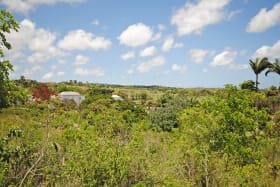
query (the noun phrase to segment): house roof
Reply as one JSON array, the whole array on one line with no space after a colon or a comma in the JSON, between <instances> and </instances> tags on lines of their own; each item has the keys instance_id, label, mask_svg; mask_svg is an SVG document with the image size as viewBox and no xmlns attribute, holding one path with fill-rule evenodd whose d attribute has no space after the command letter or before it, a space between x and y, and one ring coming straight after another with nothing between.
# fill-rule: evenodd
<instances>
[{"instance_id":1,"label":"house roof","mask_svg":"<svg viewBox=\"0 0 280 187\"><path fill-rule=\"evenodd\" d=\"M59 93L59 95L64 96L81 96L81 94L77 92L69 91L66 91Z\"/></svg>"},{"instance_id":2,"label":"house roof","mask_svg":"<svg viewBox=\"0 0 280 187\"><path fill-rule=\"evenodd\" d=\"M123 100L123 98L117 95L112 95L112 98L115 100Z\"/></svg>"}]
</instances>

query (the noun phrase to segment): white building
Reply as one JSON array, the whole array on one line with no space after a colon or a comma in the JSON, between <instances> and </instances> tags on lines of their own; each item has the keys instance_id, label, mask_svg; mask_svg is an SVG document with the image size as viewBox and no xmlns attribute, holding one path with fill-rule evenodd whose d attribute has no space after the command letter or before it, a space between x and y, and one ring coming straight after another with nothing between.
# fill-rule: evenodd
<instances>
[{"instance_id":1,"label":"white building","mask_svg":"<svg viewBox=\"0 0 280 187\"><path fill-rule=\"evenodd\" d=\"M85 98L84 96L77 92L69 91L66 91L59 93L59 97L61 100L68 99L70 100L74 100L77 105L80 105L81 103Z\"/></svg>"},{"instance_id":2,"label":"white building","mask_svg":"<svg viewBox=\"0 0 280 187\"><path fill-rule=\"evenodd\" d=\"M114 100L118 100L123 101L123 98L117 95L112 95L112 97Z\"/></svg>"}]
</instances>

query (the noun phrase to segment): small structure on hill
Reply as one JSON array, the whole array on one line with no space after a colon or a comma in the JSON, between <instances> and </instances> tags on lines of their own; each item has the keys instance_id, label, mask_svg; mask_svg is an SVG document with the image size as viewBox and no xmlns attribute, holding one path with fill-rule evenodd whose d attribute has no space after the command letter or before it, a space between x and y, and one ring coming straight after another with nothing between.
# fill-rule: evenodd
<instances>
[{"instance_id":1,"label":"small structure on hill","mask_svg":"<svg viewBox=\"0 0 280 187\"><path fill-rule=\"evenodd\" d=\"M74 100L74 102L78 105L82 104L81 103L85 98L84 96L77 92L69 91L65 91L60 93L59 94L59 98L62 100L66 99L69 100Z\"/></svg>"},{"instance_id":2,"label":"small structure on hill","mask_svg":"<svg viewBox=\"0 0 280 187\"><path fill-rule=\"evenodd\" d=\"M123 98L117 95L112 95L112 98L115 100L123 101Z\"/></svg>"}]
</instances>

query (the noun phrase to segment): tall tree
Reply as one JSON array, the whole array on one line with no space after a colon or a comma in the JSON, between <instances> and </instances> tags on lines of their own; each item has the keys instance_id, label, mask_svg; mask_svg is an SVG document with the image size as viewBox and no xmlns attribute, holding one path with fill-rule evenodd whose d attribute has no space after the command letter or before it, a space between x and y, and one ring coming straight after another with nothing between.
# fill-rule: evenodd
<instances>
[{"instance_id":1,"label":"tall tree","mask_svg":"<svg viewBox=\"0 0 280 187\"><path fill-rule=\"evenodd\" d=\"M19 25L17 21L16 21L11 13L5 10L0 10L0 61L0 109L8 106L9 104L9 92L11 88L12 84L12 83L9 79L9 71L13 71L13 67L12 65L8 60L4 59L4 48L11 49L12 45L6 40L6 34L11 32L12 30L17 31L18 31L19 27Z\"/></svg>"},{"instance_id":2,"label":"tall tree","mask_svg":"<svg viewBox=\"0 0 280 187\"><path fill-rule=\"evenodd\" d=\"M275 59L274 63L271 63L271 64L265 74L267 77L268 73L274 72L280 75L280 64L279 59Z\"/></svg>"},{"instance_id":3,"label":"tall tree","mask_svg":"<svg viewBox=\"0 0 280 187\"><path fill-rule=\"evenodd\" d=\"M255 61L251 60L250 59L250 63L249 63L256 76L256 80L255 84L256 86L256 90L258 90L258 84L259 86L258 78L259 74L266 69L272 64L269 62L267 57L264 57L260 59L258 58L257 57Z\"/></svg>"}]
</instances>

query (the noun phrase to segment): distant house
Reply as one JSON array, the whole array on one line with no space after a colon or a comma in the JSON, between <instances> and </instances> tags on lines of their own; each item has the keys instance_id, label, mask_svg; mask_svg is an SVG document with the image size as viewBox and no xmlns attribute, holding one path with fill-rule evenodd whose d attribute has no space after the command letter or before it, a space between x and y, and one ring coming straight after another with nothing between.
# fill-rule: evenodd
<instances>
[{"instance_id":1,"label":"distant house","mask_svg":"<svg viewBox=\"0 0 280 187\"><path fill-rule=\"evenodd\" d=\"M65 99L74 100L74 102L78 105L82 104L81 103L85 98L84 96L77 92L69 91L65 91L63 92L62 92L58 94L60 99L63 100Z\"/></svg>"},{"instance_id":2,"label":"distant house","mask_svg":"<svg viewBox=\"0 0 280 187\"><path fill-rule=\"evenodd\" d=\"M114 100L118 100L123 101L123 98L117 95L112 95L112 97Z\"/></svg>"}]
</instances>

